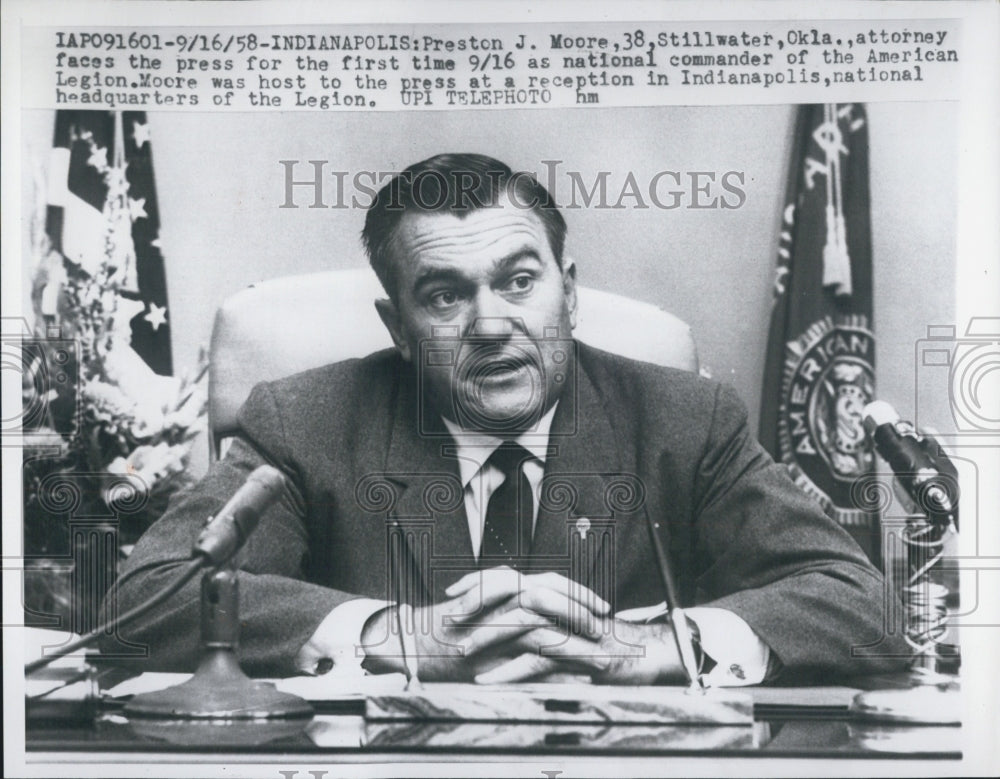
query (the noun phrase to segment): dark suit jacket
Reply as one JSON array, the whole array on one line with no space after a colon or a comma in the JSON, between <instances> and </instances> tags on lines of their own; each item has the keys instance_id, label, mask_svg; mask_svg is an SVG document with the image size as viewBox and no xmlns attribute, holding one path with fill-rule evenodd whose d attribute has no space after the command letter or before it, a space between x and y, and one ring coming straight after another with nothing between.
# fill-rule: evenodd
<instances>
[{"instance_id":1,"label":"dark suit jacket","mask_svg":"<svg viewBox=\"0 0 1000 779\"><path fill-rule=\"evenodd\" d=\"M532 551L533 565L579 579L611 601L615 611L659 602L664 599L650 542L647 515L657 523L677 574L683 601L726 608L742 617L771 648L787 680L811 673L856 673L897 668L906 650L898 635L884 637L884 605L890 601L881 576L858 547L762 450L748 430L746 411L731 389L688 373L624 359L580 344L553 422ZM242 553L240 587L242 633L241 656L245 669L258 675L291 675L296 653L331 609L354 596L444 600L443 589L474 566L453 443L436 414L420 407L413 369L392 349L255 387L239 416L241 431L228 453L189 494L177 501L137 544L117 585L118 611L130 608L169 583L205 521L260 463L271 462L288 475L288 487L279 504L268 511ZM139 626L121 631L130 639L148 643L152 660L144 668L192 668L199 654L199 610L196 582ZM877 646L868 658L852 657L852 647ZM591 521L585 538L577 530L581 516Z\"/></svg>"}]
</instances>

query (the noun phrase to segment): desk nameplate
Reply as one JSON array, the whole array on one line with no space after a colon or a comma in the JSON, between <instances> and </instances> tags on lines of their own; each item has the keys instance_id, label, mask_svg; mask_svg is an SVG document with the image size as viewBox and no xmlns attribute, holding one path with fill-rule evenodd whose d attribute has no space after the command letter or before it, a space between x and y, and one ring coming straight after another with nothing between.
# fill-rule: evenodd
<instances>
[{"instance_id":1,"label":"desk nameplate","mask_svg":"<svg viewBox=\"0 0 1000 779\"><path fill-rule=\"evenodd\" d=\"M531 685L476 685L442 683L424 685L419 689L389 694L368 696L365 715L368 720L389 720L594 723L607 725L662 724L751 726L753 722L753 700L747 693L728 690L709 690L703 693L689 692L685 688L640 686L626 688L594 685L539 684Z\"/></svg>"}]
</instances>

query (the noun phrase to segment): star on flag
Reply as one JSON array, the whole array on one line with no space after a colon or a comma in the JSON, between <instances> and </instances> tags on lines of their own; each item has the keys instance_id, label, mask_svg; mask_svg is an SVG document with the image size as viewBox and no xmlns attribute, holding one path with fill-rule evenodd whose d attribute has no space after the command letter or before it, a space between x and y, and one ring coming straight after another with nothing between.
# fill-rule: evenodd
<instances>
[{"instance_id":1,"label":"star on flag","mask_svg":"<svg viewBox=\"0 0 1000 779\"><path fill-rule=\"evenodd\" d=\"M158 330L161 325L166 325L166 306L161 307L152 302L149 302L149 312L143 317L150 325L154 331Z\"/></svg>"},{"instance_id":2,"label":"star on flag","mask_svg":"<svg viewBox=\"0 0 1000 779\"><path fill-rule=\"evenodd\" d=\"M145 198L134 199L130 197L128 199L128 210L132 222L134 222L138 219L147 217L148 216L145 210Z\"/></svg>"},{"instance_id":3,"label":"star on flag","mask_svg":"<svg viewBox=\"0 0 1000 779\"><path fill-rule=\"evenodd\" d=\"M137 148L142 148L142 146L150 140L150 133L148 123L133 122L133 135L135 144Z\"/></svg>"},{"instance_id":4,"label":"star on flag","mask_svg":"<svg viewBox=\"0 0 1000 779\"><path fill-rule=\"evenodd\" d=\"M89 158L87 164L102 172L108 168L107 153L107 148L94 145L91 150L91 153Z\"/></svg>"}]
</instances>

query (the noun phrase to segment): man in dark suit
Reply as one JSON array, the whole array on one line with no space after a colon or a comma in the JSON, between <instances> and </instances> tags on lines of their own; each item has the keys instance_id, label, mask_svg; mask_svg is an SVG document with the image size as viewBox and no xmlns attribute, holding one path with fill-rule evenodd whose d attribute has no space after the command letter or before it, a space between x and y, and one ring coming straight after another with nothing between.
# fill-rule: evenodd
<instances>
[{"instance_id":1,"label":"man in dark suit","mask_svg":"<svg viewBox=\"0 0 1000 779\"><path fill-rule=\"evenodd\" d=\"M389 299L375 302L396 348L256 387L239 415L240 430L226 457L139 541L115 590L119 610L127 609L167 584L203 523L258 465L270 462L288 476L281 502L266 513L240 560L242 662L257 675L401 670L404 647L419 658L421 678L510 681L570 673L619 684L679 681L683 675L670 624L657 606L663 596L649 534L653 526L669 552L709 684L740 684L896 668L907 651L898 636L883 636L884 582L855 543L789 480L749 434L745 411L731 390L690 374L610 355L571 340L576 314L575 267L563 254L565 223L547 191L529 176L481 155L441 155L412 166L384 187L368 211L363 238ZM191 668L198 656L198 599L193 586L125 635L150 645L152 667ZM851 649L877 645L878 651L855 657Z\"/></svg>"}]
</instances>

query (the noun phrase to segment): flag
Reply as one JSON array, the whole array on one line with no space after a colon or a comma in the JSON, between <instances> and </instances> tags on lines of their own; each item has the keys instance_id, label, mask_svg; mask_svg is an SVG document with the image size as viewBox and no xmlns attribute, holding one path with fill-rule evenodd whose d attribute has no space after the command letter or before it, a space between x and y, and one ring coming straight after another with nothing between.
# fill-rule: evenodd
<instances>
[{"instance_id":1,"label":"flag","mask_svg":"<svg viewBox=\"0 0 1000 779\"><path fill-rule=\"evenodd\" d=\"M168 377L173 371L164 261L159 246L159 216L154 182L149 129L145 112L57 111L54 144L50 165L46 231L52 248L79 269L93 276L102 260L109 259L115 265L120 296L126 301L120 309L130 312L128 319L131 347L154 372ZM42 306L55 306L53 294Z\"/></svg>"},{"instance_id":2,"label":"flag","mask_svg":"<svg viewBox=\"0 0 1000 779\"><path fill-rule=\"evenodd\" d=\"M867 119L863 105L854 104L801 105L798 110L780 237L762 395L759 439L776 460L786 465L793 479L856 538L876 565L880 561L881 543L878 518L855 493L860 480L875 467L873 451L863 427L862 410L874 395L874 336L872 326L872 274Z\"/></svg>"}]
</instances>

